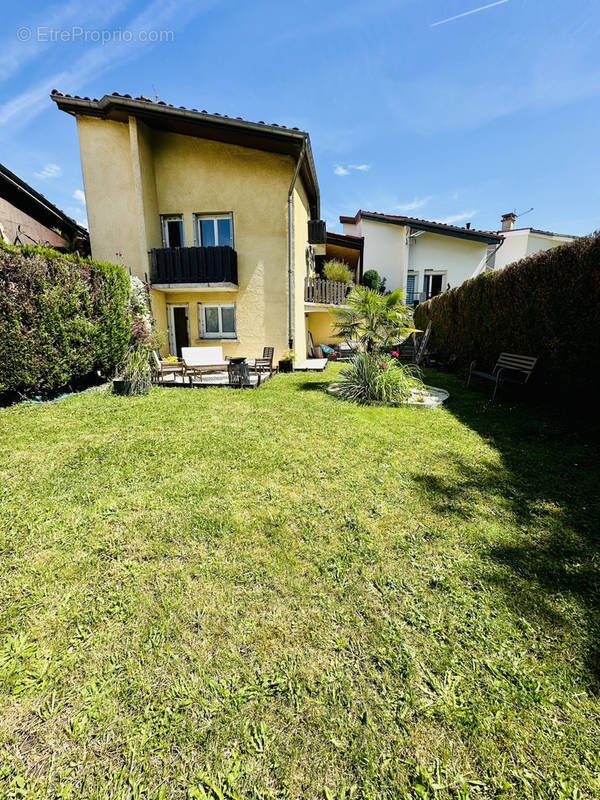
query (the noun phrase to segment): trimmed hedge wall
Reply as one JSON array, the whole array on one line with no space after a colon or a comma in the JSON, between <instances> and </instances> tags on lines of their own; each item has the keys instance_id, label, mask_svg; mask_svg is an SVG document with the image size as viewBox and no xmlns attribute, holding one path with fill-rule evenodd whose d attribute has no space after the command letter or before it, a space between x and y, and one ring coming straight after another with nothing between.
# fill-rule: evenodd
<instances>
[{"instance_id":1,"label":"trimmed hedge wall","mask_svg":"<svg viewBox=\"0 0 600 800\"><path fill-rule=\"evenodd\" d=\"M23 246L19 247L0 244L0 394L48 393L89 376L97 370L109 375L123 358L130 338L130 318L128 314L130 279L123 267L108 263L81 259L77 256L64 255L48 248Z\"/></svg>"},{"instance_id":2,"label":"trimmed hedge wall","mask_svg":"<svg viewBox=\"0 0 600 800\"><path fill-rule=\"evenodd\" d=\"M492 369L501 351L536 356L539 360L532 375L532 382L550 384L553 388L567 390L581 388L590 382L600 363L600 233L528 257L496 272L485 273L418 306L415 312L416 326L423 329L432 321L432 346L444 360L463 368L476 358L479 369Z\"/></svg>"}]
</instances>

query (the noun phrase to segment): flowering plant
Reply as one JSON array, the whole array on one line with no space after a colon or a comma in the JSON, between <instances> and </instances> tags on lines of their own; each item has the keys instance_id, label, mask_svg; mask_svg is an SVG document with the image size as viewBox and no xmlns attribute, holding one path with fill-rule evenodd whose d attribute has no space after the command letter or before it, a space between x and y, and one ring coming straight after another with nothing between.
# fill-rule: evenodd
<instances>
[{"instance_id":1,"label":"flowering plant","mask_svg":"<svg viewBox=\"0 0 600 800\"><path fill-rule=\"evenodd\" d=\"M360 403L384 402L394 404L405 402L410 396L412 390L423 388L419 370L414 366L400 363L395 358L380 352L376 358L365 352L358 352L340 372L338 380L329 387L330 393Z\"/></svg>"}]
</instances>

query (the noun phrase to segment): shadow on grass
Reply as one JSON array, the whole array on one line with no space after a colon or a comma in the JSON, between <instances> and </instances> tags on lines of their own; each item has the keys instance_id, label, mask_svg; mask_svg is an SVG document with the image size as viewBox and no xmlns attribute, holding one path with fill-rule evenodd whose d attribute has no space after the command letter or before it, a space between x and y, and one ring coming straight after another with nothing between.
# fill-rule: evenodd
<instances>
[{"instance_id":1,"label":"shadow on grass","mask_svg":"<svg viewBox=\"0 0 600 800\"><path fill-rule=\"evenodd\" d=\"M308 381L303 381L300 383L296 384L294 388L299 391L313 391L326 392L328 387L332 381L330 380L324 380L320 380Z\"/></svg>"},{"instance_id":2,"label":"shadow on grass","mask_svg":"<svg viewBox=\"0 0 600 800\"><path fill-rule=\"evenodd\" d=\"M513 523L511 537L484 545L483 559L491 566L483 578L504 593L506 605L520 616L528 616L542 625L563 626L568 624L561 611L560 597L574 599L586 621L587 630L567 631L567 635L582 642L594 691L600 690L600 583L598 573L600 554L600 458L600 428L578 418L576 411L531 405L508 398L490 404L487 393L466 390L464 382L448 374L428 371L426 380L450 391L449 411L464 424L484 438L501 456L501 465L455 463L462 479L451 482L429 474L414 476L431 497L432 507L441 512L464 517L468 516L476 498L494 495L500 505L504 504Z\"/></svg>"}]
</instances>

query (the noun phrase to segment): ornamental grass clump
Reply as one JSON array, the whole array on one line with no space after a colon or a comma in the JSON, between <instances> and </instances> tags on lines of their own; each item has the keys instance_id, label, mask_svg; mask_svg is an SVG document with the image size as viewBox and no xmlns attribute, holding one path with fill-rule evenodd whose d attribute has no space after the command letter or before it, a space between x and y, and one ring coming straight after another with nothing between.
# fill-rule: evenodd
<instances>
[{"instance_id":1,"label":"ornamental grass clump","mask_svg":"<svg viewBox=\"0 0 600 800\"><path fill-rule=\"evenodd\" d=\"M409 400L412 391L425 389L420 376L420 372L417 367L398 362L396 358L386 354L361 352L356 354L348 364L340 372L338 380L330 386L329 393L362 404L381 402L391 404L400 404Z\"/></svg>"},{"instance_id":2,"label":"ornamental grass clump","mask_svg":"<svg viewBox=\"0 0 600 800\"><path fill-rule=\"evenodd\" d=\"M326 278L329 280L349 284L353 283L354 275L346 262L336 259L332 259L324 264L323 270Z\"/></svg>"}]
</instances>

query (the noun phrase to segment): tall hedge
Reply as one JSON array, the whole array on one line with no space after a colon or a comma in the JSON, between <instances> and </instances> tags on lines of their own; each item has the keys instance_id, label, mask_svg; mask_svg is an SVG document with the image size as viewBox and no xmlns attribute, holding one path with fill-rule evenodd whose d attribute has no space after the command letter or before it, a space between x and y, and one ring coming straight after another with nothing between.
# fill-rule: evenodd
<instances>
[{"instance_id":1,"label":"tall hedge","mask_svg":"<svg viewBox=\"0 0 600 800\"><path fill-rule=\"evenodd\" d=\"M501 351L539 357L531 380L562 390L571 390L584 387L596 379L595 373L600 363L600 233L528 257L503 269L478 276L418 306L415 313L416 326L423 328L432 321L432 344L445 360L464 367L475 358L480 368L492 369Z\"/></svg>"},{"instance_id":2,"label":"tall hedge","mask_svg":"<svg viewBox=\"0 0 600 800\"><path fill-rule=\"evenodd\" d=\"M0 244L0 395L9 393L46 393L80 380L98 370L108 375L123 357L129 341L130 321L128 313L130 282L128 274L121 266L64 255L48 248L34 247L16 247Z\"/></svg>"}]
</instances>

